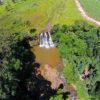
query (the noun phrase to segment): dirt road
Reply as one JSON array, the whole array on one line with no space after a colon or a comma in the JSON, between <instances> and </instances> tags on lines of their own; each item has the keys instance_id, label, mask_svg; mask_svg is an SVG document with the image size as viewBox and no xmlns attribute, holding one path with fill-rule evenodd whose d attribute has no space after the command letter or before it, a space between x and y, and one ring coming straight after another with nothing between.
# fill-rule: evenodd
<instances>
[{"instance_id":1,"label":"dirt road","mask_svg":"<svg viewBox=\"0 0 100 100\"><path fill-rule=\"evenodd\" d=\"M100 25L100 21L99 21L95 19L90 16L88 16L88 15L83 8L80 3L80 0L75 0L76 6L77 4L78 9L83 17L87 20L93 22L98 25Z\"/></svg>"}]
</instances>

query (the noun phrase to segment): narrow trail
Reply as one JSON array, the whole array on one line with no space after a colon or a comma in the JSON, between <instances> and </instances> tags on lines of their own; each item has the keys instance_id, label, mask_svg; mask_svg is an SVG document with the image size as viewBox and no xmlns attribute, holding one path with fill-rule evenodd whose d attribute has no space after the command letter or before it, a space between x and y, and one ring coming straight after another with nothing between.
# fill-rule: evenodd
<instances>
[{"instance_id":1,"label":"narrow trail","mask_svg":"<svg viewBox=\"0 0 100 100\"><path fill-rule=\"evenodd\" d=\"M52 18L50 19L49 20L47 24L42 30L41 32L44 33L50 31L52 27Z\"/></svg>"},{"instance_id":2,"label":"narrow trail","mask_svg":"<svg viewBox=\"0 0 100 100\"><path fill-rule=\"evenodd\" d=\"M98 25L100 25L100 21L97 20L88 15L81 5L80 2L80 0L75 0L75 2L77 6L78 9L83 17L87 20L93 22Z\"/></svg>"}]
</instances>

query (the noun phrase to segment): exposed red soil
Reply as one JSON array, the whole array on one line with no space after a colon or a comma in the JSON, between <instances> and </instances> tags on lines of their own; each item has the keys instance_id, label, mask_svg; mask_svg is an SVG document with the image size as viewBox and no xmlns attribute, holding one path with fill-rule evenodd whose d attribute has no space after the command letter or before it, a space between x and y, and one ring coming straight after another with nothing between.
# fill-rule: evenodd
<instances>
[{"instance_id":1,"label":"exposed red soil","mask_svg":"<svg viewBox=\"0 0 100 100\"><path fill-rule=\"evenodd\" d=\"M40 74L47 80L51 82L51 88L54 89L58 89L60 85L60 84L64 84L63 79L62 81L59 77L59 74L57 70L56 69L51 67L51 66L47 64L37 70L37 75Z\"/></svg>"}]
</instances>

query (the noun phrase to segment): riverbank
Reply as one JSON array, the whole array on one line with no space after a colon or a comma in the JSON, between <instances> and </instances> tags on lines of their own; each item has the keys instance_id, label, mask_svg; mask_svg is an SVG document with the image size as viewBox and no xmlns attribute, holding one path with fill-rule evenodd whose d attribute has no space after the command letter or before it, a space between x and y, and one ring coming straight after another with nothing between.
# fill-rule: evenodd
<instances>
[{"instance_id":1,"label":"riverbank","mask_svg":"<svg viewBox=\"0 0 100 100\"><path fill-rule=\"evenodd\" d=\"M36 62L39 62L40 66L37 70L36 73L37 77L41 76L45 79L49 81L50 81L51 85L51 88L55 90L58 90L62 84L63 86L63 93L70 92L70 99L72 100L73 97L75 99L73 100L77 100L77 92L74 86L70 84L67 84L65 81L64 77L61 73L63 72L64 66L62 61L60 57L58 49L56 47L47 49L42 47L42 48L38 46L34 46L31 50L36 56Z\"/></svg>"}]
</instances>

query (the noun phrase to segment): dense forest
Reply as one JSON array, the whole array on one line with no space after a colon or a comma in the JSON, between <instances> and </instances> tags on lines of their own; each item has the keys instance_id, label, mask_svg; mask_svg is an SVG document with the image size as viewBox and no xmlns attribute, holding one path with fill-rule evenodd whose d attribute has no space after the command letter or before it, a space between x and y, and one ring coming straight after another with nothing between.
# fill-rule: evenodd
<instances>
[{"instance_id":1,"label":"dense forest","mask_svg":"<svg viewBox=\"0 0 100 100\"><path fill-rule=\"evenodd\" d=\"M10 34L0 33L0 45L1 43L0 50L0 99L3 100L31 100L36 99L34 100L39 100L39 97L42 92L45 92L46 94L46 98L49 98L50 94L49 95L50 90L51 92L55 92L57 91L53 91L50 86L50 82L49 82L43 78L39 79L39 77L36 77L35 69L40 66L38 62L35 62L35 56L30 50L31 46L30 48L28 41L34 39L34 37L30 37L30 35L23 33L14 33ZM49 92L48 90L49 88Z\"/></svg>"},{"instance_id":2,"label":"dense forest","mask_svg":"<svg viewBox=\"0 0 100 100\"><path fill-rule=\"evenodd\" d=\"M57 96L57 90L55 90L55 91L51 89L50 84L47 80L43 79L42 80L37 77L36 78L35 68L36 66L40 66L38 62L35 61L35 55L31 53L30 48L29 41L36 39L36 35L35 37L30 33L20 33L22 32L16 33L10 33L4 34L6 33L2 32L0 34L0 45L1 43L0 50L0 99L3 100L34 100L32 99L38 100L41 93L45 93L45 98L46 100L53 96L55 98L54 100L59 97L59 100L63 97L61 96ZM79 79L79 75L81 75L86 66L88 67L89 71L89 75L85 77L84 78L84 84L87 90L88 95L90 95L92 100L99 100L100 98L99 91L100 93L100 67L99 69L100 63L100 41L99 43L100 37L100 29L99 27L95 27L90 25L85 22L81 21L76 21L76 23L75 24L71 26L63 25L62 26L58 24L53 27L51 31L52 33L53 39L57 44L57 48L59 48L60 53L66 64L70 64L72 66L72 70L73 76L71 77L69 73L69 76L65 75L68 73L65 66L64 73L67 81L68 76L69 77L72 78L72 81L75 82ZM54 96L52 95L56 95L56 97Z\"/></svg>"},{"instance_id":3,"label":"dense forest","mask_svg":"<svg viewBox=\"0 0 100 100\"><path fill-rule=\"evenodd\" d=\"M100 98L100 94L99 96L100 90L100 67L99 69L100 63L100 27L97 27L99 28L90 25L85 22L81 21L76 21L76 23L75 24L71 26L63 25L64 26L58 25L60 24L54 26L52 31L54 40L58 45L58 47L62 57L67 65L70 64L72 66L72 70L73 76L70 77L70 73L67 77L66 74L68 72L66 68L66 66L64 72L67 79L69 77L73 79L71 80L74 84L77 80L78 82L79 75L83 74L84 69L88 67L89 73L87 76L83 77L84 81L85 81L84 84L86 87L88 93L91 97L94 100L99 100ZM71 77L75 76L74 77L74 78ZM77 76L78 74L78 78Z\"/></svg>"}]
</instances>

